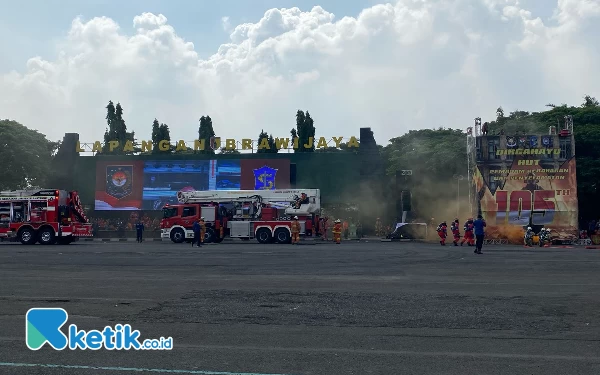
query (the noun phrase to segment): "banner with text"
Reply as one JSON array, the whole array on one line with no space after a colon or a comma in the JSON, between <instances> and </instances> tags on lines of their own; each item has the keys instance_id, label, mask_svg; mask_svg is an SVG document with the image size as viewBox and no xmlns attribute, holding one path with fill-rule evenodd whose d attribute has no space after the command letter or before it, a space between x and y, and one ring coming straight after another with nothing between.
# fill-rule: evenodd
<instances>
[{"instance_id":1,"label":"banner with text","mask_svg":"<svg viewBox=\"0 0 600 375\"><path fill-rule=\"evenodd\" d=\"M539 160L524 160L516 157L509 169L495 169L485 165L478 165L474 177L475 188L482 212L488 224L486 236L490 238L507 238L517 241L522 241L523 228L531 224L535 226L544 226L552 229L555 235L562 237L578 236L578 211L576 169L575 158L563 162L558 168L553 167L550 162L541 164Z\"/></svg>"}]
</instances>

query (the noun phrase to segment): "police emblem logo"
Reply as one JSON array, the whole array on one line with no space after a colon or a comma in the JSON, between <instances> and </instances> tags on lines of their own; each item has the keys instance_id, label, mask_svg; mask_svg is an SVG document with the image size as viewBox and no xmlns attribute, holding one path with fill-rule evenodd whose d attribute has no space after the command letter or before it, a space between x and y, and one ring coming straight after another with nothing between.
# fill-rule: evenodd
<instances>
[{"instance_id":1,"label":"police emblem logo","mask_svg":"<svg viewBox=\"0 0 600 375\"><path fill-rule=\"evenodd\" d=\"M121 199L127 197L132 193L133 171L133 166L123 166L107 166L106 175L106 193L111 196L117 199Z\"/></svg>"},{"instance_id":2,"label":"police emblem logo","mask_svg":"<svg viewBox=\"0 0 600 375\"><path fill-rule=\"evenodd\" d=\"M529 143L530 147L535 148L538 146L538 140L537 136L533 135L529 137Z\"/></svg>"},{"instance_id":3,"label":"police emblem logo","mask_svg":"<svg viewBox=\"0 0 600 375\"><path fill-rule=\"evenodd\" d=\"M276 189L275 183L276 179L276 174L278 170L267 166L262 167L254 170L255 190L272 190Z\"/></svg>"},{"instance_id":4,"label":"police emblem logo","mask_svg":"<svg viewBox=\"0 0 600 375\"><path fill-rule=\"evenodd\" d=\"M550 136L543 136L542 138L542 142L543 146L547 147L551 147L552 145L552 137Z\"/></svg>"},{"instance_id":5,"label":"police emblem logo","mask_svg":"<svg viewBox=\"0 0 600 375\"><path fill-rule=\"evenodd\" d=\"M514 136L508 136L507 135L506 140L507 147L516 147L516 140Z\"/></svg>"}]
</instances>

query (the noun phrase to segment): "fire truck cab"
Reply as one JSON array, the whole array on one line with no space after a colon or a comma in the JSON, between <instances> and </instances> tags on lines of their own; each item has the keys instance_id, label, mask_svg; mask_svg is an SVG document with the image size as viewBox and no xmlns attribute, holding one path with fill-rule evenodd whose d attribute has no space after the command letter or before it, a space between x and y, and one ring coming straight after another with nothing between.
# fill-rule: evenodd
<instances>
[{"instance_id":1,"label":"fire truck cab","mask_svg":"<svg viewBox=\"0 0 600 375\"><path fill-rule=\"evenodd\" d=\"M278 190L203 191L178 192L178 205L166 205L163 209L163 218L161 222L161 237L179 243L192 239L194 235L192 228L195 221L203 217L206 225L205 243L222 241L226 237L248 240L255 238L261 243L268 243L272 242L287 243L291 242L291 223L294 216L298 216L301 226L301 235L314 236L319 235L320 189L284 189Z\"/></svg>"},{"instance_id":2,"label":"fire truck cab","mask_svg":"<svg viewBox=\"0 0 600 375\"><path fill-rule=\"evenodd\" d=\"M53 189L31 189L33 190L0 191L0 239L19 240L23 244L33 244L38 243L47 245L56 243L67 244L77 240L81 237L92 237L92 225L86 217L77 192Z\"/></svg>"}]
</instances>

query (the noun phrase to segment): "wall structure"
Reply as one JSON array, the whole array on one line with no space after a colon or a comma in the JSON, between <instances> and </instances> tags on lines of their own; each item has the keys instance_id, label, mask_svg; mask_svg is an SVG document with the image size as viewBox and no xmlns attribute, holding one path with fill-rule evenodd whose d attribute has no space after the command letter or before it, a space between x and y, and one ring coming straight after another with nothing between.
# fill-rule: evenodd
<instances>
[{"instance_id":1,"label":"wall structure","mask_svg":"<svg viewBox=\"0 0 600 375\"><path fill-rule=\"evenodd\" d=\"M359 165L361 160L359 152L342 152L326 153L316 152L312 153L250 154L222 155L190 154L118 156L78 156L75 162L73 187L80 192L81 198L85 205L93 207L96 196L97 186L102 185L104 181L98 182L98 166L104 167L112 165L135 165L142 164L146 161L175 161L238 160L245 164L255 166L264 164L268 166L269 162L263 163L264 160L289 160L291 179L289 186L295 188L316 188L321 189L323 205L346 203L350 200L356 199L355 192L360 179Z\"/></svg>"}]
</instances>

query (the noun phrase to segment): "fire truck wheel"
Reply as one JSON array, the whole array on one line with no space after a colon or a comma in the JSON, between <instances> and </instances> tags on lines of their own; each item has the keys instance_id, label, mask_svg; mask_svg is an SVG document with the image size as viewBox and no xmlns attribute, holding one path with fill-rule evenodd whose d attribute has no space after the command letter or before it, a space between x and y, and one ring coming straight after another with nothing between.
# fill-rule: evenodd
<instances>
[{"instance_id":1,"label":"fire truck wheel","mask_svg":"<svg viewBox=\"0 0 600 375\"><path fill-rule=\"evenodd\" d=\"M35 231L31 228L27 227L21 229L18 233L18 238L21 243L25 245L31 245L35 243L36 241L36 235Z\"/></svg>"},{"instance_id":2,"label":"fire truck wheel","mask_svg":"<svg viewBox=\"0 0 600 375\"><path fill-rule=\"evenodd\" d=\"M40 244L45 245L53 244L55 241L55 234L53 228L43 227L39 230L38 235L38 240Z\"/></svg>"},{"instance_id":3,"label":"fire truck wheel","mask_svg":"<svg viewBox=\"0 0 600 375\"><path fill-rule=\"evenodd\" d=\"M210 243L214 242L215 236L216 238L214 230L211 228L207 228L205 233L204 242L205 243Z\"/></svg>"},{"instance_id":4,"label":"fire truck wheel","mask_svg":"<svg viewBox=\"0 0 600 375\"><path fill-rule=\"evenodd\" d=\"M174 243L180 243L184 242L185 238L185 233L181 228L177 228L172 230L170 235L171 239Z\"/></svg>"},{"instance_id":5,"label":"fire truck wheel","mask_svg":"<svg viewBox=\"0 0 600 375\"><path fill-rule=\"evenodd\" d=\"M274 236L276 241L281 244L286 244L291 242L291 236L289 230L285 228L278 228L275 232L275 236Z\"/></svg>"},{"instance_id":6,"label":"fire truck wheel","mask_svg":"<svg viewBox=\"0 0 600 375\"><path fill-rule=\"evenodd\" d=\"M271 242L272 240L271 230L267 228L259 228L256 233L256 237L259 243L266 244Z\"/></svg>"}]
</instances>

